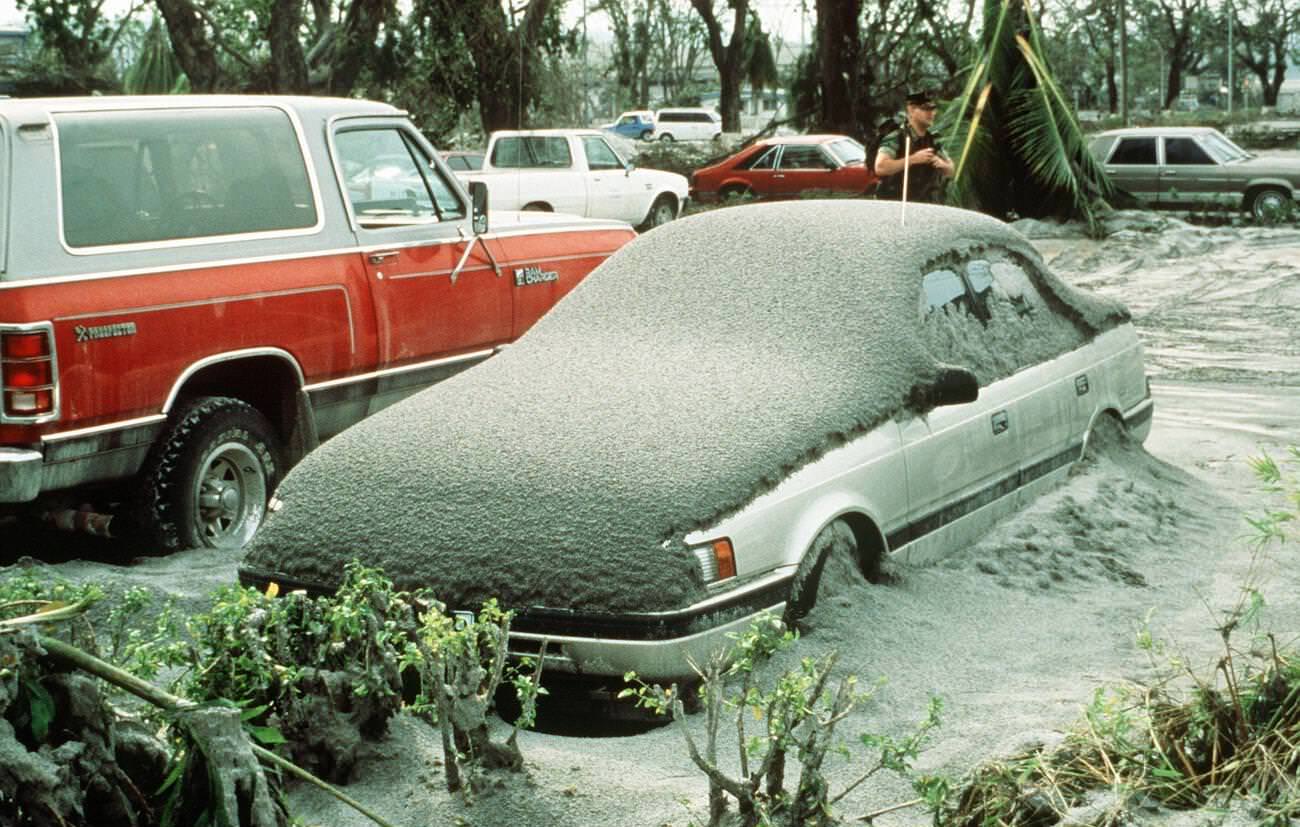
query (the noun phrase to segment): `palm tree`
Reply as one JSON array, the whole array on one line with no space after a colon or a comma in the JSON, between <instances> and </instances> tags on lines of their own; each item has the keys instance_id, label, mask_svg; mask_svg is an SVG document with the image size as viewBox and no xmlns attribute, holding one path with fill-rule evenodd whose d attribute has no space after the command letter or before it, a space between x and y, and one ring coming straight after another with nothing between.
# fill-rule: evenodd
<instances>
[{"instance_id":1,"label":"palm tree","mask_svg":"<svg viewBox=\"0 0 1300 827\"><path fill-rule=\"evenodd\" d=\"M169 94L189 91L188 81L173 52L166 30L162 27L160 18L156 15L145 37L140 53L135 62L127 69L124 79L124 90L129 94Z\"/></svg>"},{"instance_id":2,"label":"palm tree","mask_svg":"<svg viewBox=\"0 0 1300 827\"><path fill-rule=\"evenodd\" d=\"M1104 171L1089 151L1078 121L1049 68L1029 0L985 0L981 53L954 108L955 117L946 124L949 147L961 147L949 192L951 202L1001 217L1080 218L1096 229L1096 213L1115 192Z\"/></svg>"}]
</instances>

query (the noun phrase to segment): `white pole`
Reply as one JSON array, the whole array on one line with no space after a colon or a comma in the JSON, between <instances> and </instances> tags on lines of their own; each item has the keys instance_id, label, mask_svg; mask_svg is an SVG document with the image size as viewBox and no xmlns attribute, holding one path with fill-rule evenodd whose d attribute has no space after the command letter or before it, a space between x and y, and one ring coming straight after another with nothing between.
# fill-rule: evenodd
<instances>
[{"instance_id":1,"label":"white pole","mask_svg":"<svg viewBox=\"0 0 1300 827\"><path fill-rule=\"evenodd\" d=\"M905 210L907 202L909 174L910 168L910 134L905 132L905 151L901 200L900 217L900 227L905 227Z\"/></svg>"},{"instance_id":2,"label":"white pole","mask_svg":"<svg viewBox=\"0 0 1300 827\"><path fill-rule=\"evenodd\" d=\"M1228 22L1227 87L1228 93L1227 114L1230 119L1233 112L1234 83L1233 74L1234 55L1233 52L1233 20L1234 16L1231 3L1227 3L1228 17Z\"/></svg>"}]
</instances>

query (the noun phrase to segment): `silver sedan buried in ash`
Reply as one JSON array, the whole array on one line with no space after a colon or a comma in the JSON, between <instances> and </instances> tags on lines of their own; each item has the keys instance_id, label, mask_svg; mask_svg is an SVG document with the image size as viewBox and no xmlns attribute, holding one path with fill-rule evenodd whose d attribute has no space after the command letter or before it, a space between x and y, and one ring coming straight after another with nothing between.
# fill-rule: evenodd
<instances>
[{"instance_id":1,"label":"silver sedan buried in ash","mask_svg":"<svg viewBox=\"0 0 1300 827\"><path fill-rule=\"evenodd\" d=\"M810 608L827 555L850 555L869 578L888 554L919 562L960 548L1032 493L1062 477L1100 421L1114 421L1140 440L1149 430L1152 409L1138 339L1123 306L1072 288L1048 273L1033 247L1004 225L983 215L911 204L904 229L895 204L837 200L757 205L716 211L673 223L632 242L608 260L514 346L480 366L367 419L310 454L280 485L275 506L240 567L244 583L330 590L353 557L384 570L400 588L429 587L452 608L472 609L491 596L516 612L510 649L524 655L549 638L547 669L594 675L620 675L631 668L652 681L682 677L760 611L773 610L795 620Z\"/></svg>"}]
</instances>

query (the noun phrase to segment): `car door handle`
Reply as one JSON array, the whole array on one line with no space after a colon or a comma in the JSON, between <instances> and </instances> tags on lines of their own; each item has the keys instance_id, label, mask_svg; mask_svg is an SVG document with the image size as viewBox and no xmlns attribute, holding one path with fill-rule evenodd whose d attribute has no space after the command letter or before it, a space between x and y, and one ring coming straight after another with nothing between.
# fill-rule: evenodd
<instances>
[{"instance_id":1,"label":"car door handle","mask_svg":"<svg viewBox=\"0 0 1300 827\"><path fill-rule=\"evenodd\" d=\"M1161 170L1158 174L1162 177L1176 177L1176 170Z\"/></svg>"},{"instance_id":2,"label":"car door handle","mask_svg":"<svg viewBox=\"0 0 1300 827\"><path fill-rule=\"evenodd\" d=\"M997 435L1006 432L1009 428L1009 417L1006 411L999 411L991 415L992 434Z\"/></svg>"},{"instance_id":3,"label":"car door handle","mask_svg":"<svg viewBox=\"0 0 1300 827\"><path fill-rule=\"evenodd\" d=\"M393 250L388 251L379 251L368 253L368 259L371 264L380 264L389 259L399 256L399 251Z\"/></svg>"},{"instance_id":4,"label":"car door handle","mask_svg":"<svg viewBox=\"0 0 1300 827\"><path fill-rule=\"evenodd\" d=\"M782 174L776 174L772 176L775 179L783 179L785 176Z\"/></svg>"},{"instance_id":5,"label":"car door handle","mask_svg":"<svg viewBox=\"0 0 1300 827\"><path fill-rule=\"evenodd\" d=\"M1086 374L1076 377L1075 382L1076 395L1081 396L1086 395L1090 390L1090 385L1089 380Z\"/></svg>"}]
</instances>

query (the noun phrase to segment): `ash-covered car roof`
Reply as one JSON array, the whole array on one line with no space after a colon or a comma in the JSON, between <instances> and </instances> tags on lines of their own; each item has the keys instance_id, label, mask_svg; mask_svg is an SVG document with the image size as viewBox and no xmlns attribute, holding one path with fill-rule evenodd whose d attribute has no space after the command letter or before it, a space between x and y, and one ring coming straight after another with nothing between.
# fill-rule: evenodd
<instances>
[{"instance_id":1,"label":"ash-covered car roof","mask_svg":"<svg viewBox=\"0 0 1300 827\"><path fill-rule=\"evenodd\" d=\"M382 569L402 588L430 587L448 605L468 607L495 596L509 609L536 606L610 612L666 611L690 604L705 595L696 564L682 537L735 511L829 448L880 423L906 403L915 382L933 377L939 367L921 339L919 295L926 264L944 254L998 243L1038 261L1034 250L1006 225L976 213L909 204L906 229L899 228L897 203L836 200L775 203L720 210L671 223L635 240L605 262L518 342L493 359L363 421L313 452L287 476L276 494L282 505L264 524L244 559L244 573L330 587L338 583L344 563L354 557ZM1048 288L1093 331L1127 317L1121 306L1049 280Z\"/></svg>"}]
</instances>

